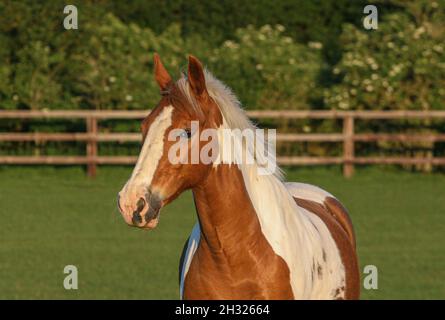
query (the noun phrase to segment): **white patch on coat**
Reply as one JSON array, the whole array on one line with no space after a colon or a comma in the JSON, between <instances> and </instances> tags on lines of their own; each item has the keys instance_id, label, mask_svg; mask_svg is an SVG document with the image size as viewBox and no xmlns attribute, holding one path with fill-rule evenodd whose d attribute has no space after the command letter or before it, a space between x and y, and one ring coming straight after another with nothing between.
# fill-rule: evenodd
<instances>
[{"instance_id":1,"label":"white patch on coat","mask_svg":"<svg viewBox=\"0 0 445 320\"><path fill-rule=\"evenodd\" d=\"M170 105L163 108L163 109L150 126L133 172L130 178L123 189L123 193L127 192L131 189L143 187L144 188L150 187L151 183L159 161L163 155L164 139L165 133L172 123L172 117L173 107Z\"/></svg>"},{"instance_id":2,"label":"white patch on coat","mask_svg":"<svg viewBox=\"0 0 445 320\"><path fill-rule=\"evenodd\" d=\"M345 271L338 248L328 228L318 216L298 206L284 184L274 176L257 176L255 168L243 167L242 171L247 190L260 222L262 232L272 247L275 253L283 258L289 267L291 284L295 299L335 299L335 289L345 286Z\"/></svg>"},{"instance_id":3,"label":"white patch on coat","mask_svg":"<svg viewBox=\"0 0 445 320\"><path fill-rule=\"evenodd\" d=\"M199 223L196 223L191 232L187 245L184 258L183 263L181 267L180 284L180 299L183 299L185 277L188 272L191 262L200 242L200 238L201 232L200 228Z\"/></svg>"},{"instance_id":4,"label":"white patch on coat","mask_svg":"<svg viewBox=\"0 0 445 320\"><path fill-rule=\"evenodd\" d=\"M300 198L316 202L323 205L325 198L330 197L336 199L333 195L326 191L316 186L304 183L290 182L285 182L286 187L292 195L294 197Z\"/></svg>"}]
</instances>

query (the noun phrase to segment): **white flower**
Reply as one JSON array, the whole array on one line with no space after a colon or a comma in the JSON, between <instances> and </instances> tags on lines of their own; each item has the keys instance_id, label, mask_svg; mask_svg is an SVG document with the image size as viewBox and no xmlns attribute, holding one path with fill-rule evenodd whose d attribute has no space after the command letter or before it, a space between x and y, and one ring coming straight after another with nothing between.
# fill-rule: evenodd
<instances>
[{"instance_id":1,"label":"white flower","mask_svg":"<svg viewBox=\"0 0 445 320\"><path fill-rule=\"evenodd\" d=\"M309 42L308 45L310 48L315 49L322 49L323 46L321 42Z\"/></svg>"},{"instance_id":2,"label":"white flower","mask_svg":"<svg viewBox=\"0 0 445 320\"><path fill-rule=\"evenodd\" d=\"M281 32L285 31L285 27L283 25L279 24L278 25L277 23L276 28L279 32Z\"/></svg>"},{"instance_id":3,"label":"white flower","mask_svg":"<svg viewBox=\"0 0 445 320\"><path fill-rule=\"evenodd\" d=\"M357 59L354 59L352 62L353 65L361 67L362 65L363 67L363 62Z\"/></svg>"},{"instance_id":4,"label":"white flower","mask_svg":"<svg viewBox=\"0 0 445 320\"><path fill-rule=\"evenodd\" d=\"M233 41L229 40L228 40L224 42L223 46L227 47L228 48L234 49L238 47L238 44Z\"/></svg>"},{"instance_id":5,"label":"white flower","mask_svg":"<svg viewBox=\"0 0 445 320\"><path fill-rule=\"evenodd\" d=\"M338 106L339 106L340 109L347 109L349 108L349 104L346 102L340 102Z\"/></svg>"},{"instance_id":6,"label":"white flower","mask_svg":"<svg viewBox=\"0 0 445 320\"><path fill-rule=\"evenodd\" d=\"M413 36L414 39L417 39L426 31L424 27L422 26L418 28L417 28L414 33Z\"/></svg>"},{"instance_id":7,"label":"white flower","mask_svg":"<svg viewBox=\"0 0 445 320\"><path fill-rule=\"evenodd\" d=\"M370 57L367 57L366 60L367 63L371 65L375 63L375 62L374 58Z\"/></svg>"},{"instance_id":8,"label":"white flower","mask_svg":"<svg viewBox=\"0 0 445 320\"><path fill-rule=\"evenodd\" d=\"M284 37L283 39L284 43L289 44L293 42L292 38L290 37Z\"/></svg>"},{"instance_id":9,"label":"white flower","mask_svg":"<svg viewBox=\"0 0 445 320\"><path fill-rule=\"evenodd\" d=\"M114 83L116 81L116 77L112 76L110 78L109 76L109 81L110 83Z\"/></svg>"},{"instance_id":10,"label":"white flower","mask_svg":"<svg viewBox=\"0 0 445 320\"><path fill-rule=\"evenodd\" d=\"M395 64L397 65L394 65L391 69L389 73L390 76L392 77L396 75L402 71L402 69L403 65L399 64Z\"/></svg>"},{"instance_id":11,"label":"white flower","mask_svg":"<svg viewBox=\"0 0 445 320\"><path fill-rule=\"evenodd\" d=\"M133 99L134 98L130 95L126 95L125 100L128 101L132 101Z\"/></svg>"},{"instance_id":12,"label":"white flower","mask_svg":"<svg viewBox=\"0 0 445 320\"><path fill-rule=\"evenodd\" d=\"M434 50L441 53L442 51L443 53L443 47L439 45L434 45L433 48Z\"/></svg>"},{"instance_id":13,"label":"white flower","mask_svg":"<svg viewBox=\"0 0 445 320\"><path fill-rule=\"evenodd\" d=\"M272 29L270 25L268 24L265 25L260 28L261 33L262 32L270 32Z\"/></svg>"},{"instance_id":14,"label":"white flower","mask_svg":"<svg viewBox=\"0 0 445 320\"><path fill-rule=\"evenodd\" d=\"M262 70L263 69L263 65L261 64L257 64L256 67L257 70Z\"/></svg>"}]
</instances>

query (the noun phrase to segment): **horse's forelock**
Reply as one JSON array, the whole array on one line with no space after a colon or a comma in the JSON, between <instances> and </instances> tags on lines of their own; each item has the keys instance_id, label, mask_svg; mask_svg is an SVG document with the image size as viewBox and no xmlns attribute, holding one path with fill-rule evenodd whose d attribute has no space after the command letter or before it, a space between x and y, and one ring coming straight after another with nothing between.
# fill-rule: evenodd
<instances>
[{"instance_id":1,"label":"horse's forelock","mask_svg":"<svg viewBox=\"0 0 445 320\"><path fill-rule=\"evenodd\" d=\"M169 87L168 91L165 92L165 96L169 99L171 105L178 110L187 112L192 118L204 119L204 114L202 108L193 96L186 94L182 88L176 83Z\"/></svg>"}]
</instances>

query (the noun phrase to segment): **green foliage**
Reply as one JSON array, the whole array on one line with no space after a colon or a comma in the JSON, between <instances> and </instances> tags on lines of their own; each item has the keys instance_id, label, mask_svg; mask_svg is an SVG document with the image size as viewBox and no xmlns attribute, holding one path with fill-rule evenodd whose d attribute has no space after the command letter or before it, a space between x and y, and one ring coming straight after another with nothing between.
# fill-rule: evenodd
<instances>
[{"instance_id":1,"label":"green foliage","mask_svg":"<svg viewBox=\"0 0 445 320\"><path fill-rule=\"evenodd\" d=\"M3 45L5 46L0 45L0 61L4 61L4 63L0 63L0 101L2 105L0 109L7 109L14 108L15 104L16 103L12 103L11 99L13 96L13 89L12 85L10 81L12 74L13 67L10 61L10 51L8 45ZM0 43L6 44L9 39L0 33Z\"/></svg>"},{"instance_id":2,"label":"green foliage","mask_svg":"<svg viewBox=\"0 0 445 320\"><path fill-rule=\"evenodd\" d=\"M351 25L346 25L342 37L344 52L342 60L333 69L333 73L342 77L341 82L325 91L325 103L333 108L349 110L364 109L368 110L383 109L421 110L442 109L445 98L445 29L443 22L445 17L443 7L439 8L438 2L424 2L422 15L415 19L407 12L395 13L388 16L380 23L378 31L367 31Z\"/></svg>"},{"instance_id":3,"label":"green foliage","mask_svg":"<svg viewBox=\"0 0 445 320\"><path fill-rule=\"evenodd\" d=\"M175 74L186 65L187 54L192 53L201 58L215 75L228 83L240 97L242 102L250 108L308 108L309 99L316 86L316 80L321 64L321 43L300 44L285 34L285 27L281 25L273 27L266 25L258 29L250 26L236 30L234 40L228 40L215 47L209 41L198 34L182 36L180 24L171 24L159 34L133 23L125 23L111 13L104 14L91 11L92 7L87 6L78 8L83 14L79 30L73 31L59 30L55 26L55 17L49 17L48 27L54 37L39 33L26 34L25 28L18 25L18 30L8 29L5 38L12 33L25 33L20 39L21 45L14 44L13 50L0 52L10 62L3 65L1 71L4 76L0 88L4 108L39 109L49 108L118 109L150 109L159 99L158 89L152 78L152 61L154 52L160 52L166 66ZM32 25L32 20L25 20L24 25ZM46 7L41 9L46 12Z\"/></svg>"},{"instance_id":4,"label":"green foliage","mask_svg":"<svg viewBox=\"0 0 445 320\"><path fill-rule=\"evenodd\" d=\"M341 32L341 26L343 22L360 22L361 12L368 1L360 0L340 0L334 1L312 0L295 1L283 0L258 0L253 2L235 0L215 1L187 0L165 1L156 1L136 0L134 1L104 1L105 6L125 22L133 22L160 33L172 23L178 23L183 26L182 31L183 35L188 36L195 34L200 34L211 40L213 44L218 44L228 39L233 39L236 30L251 25L257 28L267 24L273 25L280 24L286 28L286 35L290 36L298 41L304 42L311 41L327 41L331 37Z\"/></svg>"},{"instance_id":5,"label":"green foliage","mask_svg":"<svg viewBox=\"0 0 445 320\"><path fill-rule=\"evenodd\" d=\"M220 48L216 49L213 55L209 59L217 75L224 80L239 94L241 99L247 107L259 109L303 109L308 108L308 100L311 95L311 91L315 90L317 77L321 64L321 43L316 42L305 45L297 43L290 37L284 35L285 27L281 25L272 26L266 25L258 29L251 26L236 31L236 40L226 40Z\"/></svg>"},{"instance_id":6,"label":"green foliage","mask_svg":"<svg viewBox=\"0 0 445 320\"><path fill-rule=\"evenodd\" d=\"M16 66L15 73L13 80L14 93L11 99L18 105L27 105L31 110L46 108L49 106L58 106L62 105L63 99L63 95L61 86L52 75L55 70L54 66L63 60L64 54L57 51L52 51L49 46L45 45L39 41L33 41L20 50L17 55L20 61L25 61L28 63L21 63Z\"/></svg>"},{"instance_id":7,"label":"green foliage","mask_svg":"<svg viewBox=\"0 0 445 320\"><path fill-rule=\"evenodd\" d=\"M159 99L159 90L152 78L153 61L153 52L159 52L165 55L165 62L177 68L178 56L184 56L182 41L180 34L180 29L178 25L172 25L160 35L155 35L150 29L142 28L135 24L125 24L111 14L107 14L99 25L96 21L88 21L84 23L85 40L81 46L76 48L71 60L73 67L70 71L73 83L73 90L79 100L79 104L84 108L103 109L150 109Z\"/></svg>"},{"instance_id":8,"label":"green foliage","mask_svg":"<svg viewBox=\"0 0 445 320\"><path fill-rule=\"evenodd\" d=\"M405 10L385 16L380 22L378 30L368 31L349 24L345 25L341 38L343 50L343 57L333 69L333 74L340 79L338 83L326 89L324 93L324 103L331 108L347 110L431 110L444 109L445 93L445 26L443 22L445 17L444 5L445 1L440 2L419 0L399 2ZM409 120L390 123L379 123L375 125L360 125L362 130L377 132L399 131L426 132L444 131L427 120ZM376 146L381 150L412 156L431 157L435 148L434 143L428 142L418 143L376 141ZM422 169L430 172L431 166L417 166ZM441 148L436 146L436 153Z\"/></svg>"}]
</instances>

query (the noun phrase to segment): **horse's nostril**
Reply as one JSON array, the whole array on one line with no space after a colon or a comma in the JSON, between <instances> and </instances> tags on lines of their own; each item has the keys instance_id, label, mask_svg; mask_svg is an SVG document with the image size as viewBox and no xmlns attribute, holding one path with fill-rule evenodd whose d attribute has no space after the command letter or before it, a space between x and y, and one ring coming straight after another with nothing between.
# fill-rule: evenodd
<instances>
[{"instance_id":1,"label":"horse's nostril","mask_svg":"<svg viewBox=\"0 0 445 320\"><path fill-rule=\"evenodd\" d=\"M141 223L142 221L142 217L139 213L135 211L134 213L133 211L132 222L132 223L136 225Z\"/></svg>"},{"instance_id":2,"label":"horse's nostril","mask_svg":"<svg viewBox=\"0 0 445 320\"><path fill-rule=\"evenodd\" d=\"M132 220L133 224L140 224L142 221L142 217L140 214L140 212L144 209L146 201L142 198L140 198L137 203L137 207L135 211L133 213Z\"/></svg>"},{"instance_id":3,"label":"horse's nostril","mask_svg":"<svg viewBox=\"0 0 445 320\"><path fill-rule=\"evenodd\" d=\"M157 196L153 194L151 194L150 198L147 197L147 199L149 199L150 203L149 207L144 217L147 222L157 217L158 216L161 205L161 199Z\"/></svg>"},{"instance_id":4,"label":"horse's nostril","mask_svg":"<svg viewBox=\"0 0 445 320\"><path fill-rule=\"evenodd\" d=\"M146 203L144 198L141 197L138 201L137 204L137 208L136 212L139 214L144 208L145 207L145 203Z\"/></svg>"}]
</instances>

